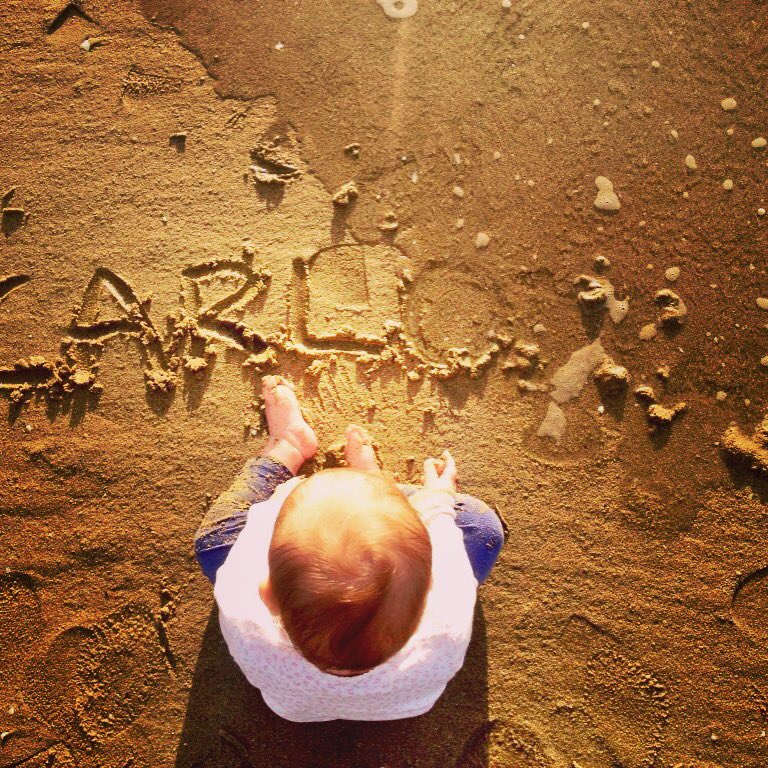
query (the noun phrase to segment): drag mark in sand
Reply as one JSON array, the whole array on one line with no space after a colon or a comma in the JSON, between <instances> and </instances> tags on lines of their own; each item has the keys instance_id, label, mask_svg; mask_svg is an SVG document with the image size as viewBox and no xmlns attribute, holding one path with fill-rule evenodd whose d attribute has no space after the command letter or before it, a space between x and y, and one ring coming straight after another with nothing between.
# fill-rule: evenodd
<instances>
[{"instance_id":1,"label":"drag mark in sand","mask_svg":"<svg viewBox=\"0 0 768 768\"><path fill-rule=\"evenodd\" d=\"M734 590L731 603L731 612L735 625L754 640L764 642L768 634L765 622L765 617L768 610L768 567L763 567L740 578Z\"/></svg>"},{"instance_id":2,"label":"drag mark in sand","mask_svg":"<svg viewBox=\"0 0 768 768\"><path fill-rule=\"evenodd\" d=\"M4 301L13 291L30 281L31 277L27 275L19 274L21 275L12 275L0 278L0 302Z\"/></svg>"}]
</instances>

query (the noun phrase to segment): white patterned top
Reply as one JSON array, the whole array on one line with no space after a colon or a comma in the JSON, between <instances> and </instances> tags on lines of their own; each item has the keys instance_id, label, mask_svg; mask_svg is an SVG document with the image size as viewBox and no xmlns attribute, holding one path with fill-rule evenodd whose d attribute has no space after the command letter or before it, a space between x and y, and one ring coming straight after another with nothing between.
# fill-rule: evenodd
<instances>
[{"instance_id":1,"label":"white patterned top","mask_svg":"<svg viewBox=\"0 0 768 768\"><path fill-rule=\"evenodd\" d=\"M278 617L273 616L260 597L259 586L268 576L268 552L276 519L284 499L303 478L294 478L278 487L271 499L252 505L244 528L218 572L214 592L219 609L220 626L230 652L250 683L259 689L268 707L281 717L298 723L339 719L356 720L392 720L420 715L432 708L450 680L462 667L471 635L477 583L463 544L462 531L455 525L454 496L446 491L420 490L410 497L429 533L432 544L432 582L419 626L399 652L368 672L354 676L339 676L324 672L303 657L292 644Z\"/></svg>"}]
</instances>

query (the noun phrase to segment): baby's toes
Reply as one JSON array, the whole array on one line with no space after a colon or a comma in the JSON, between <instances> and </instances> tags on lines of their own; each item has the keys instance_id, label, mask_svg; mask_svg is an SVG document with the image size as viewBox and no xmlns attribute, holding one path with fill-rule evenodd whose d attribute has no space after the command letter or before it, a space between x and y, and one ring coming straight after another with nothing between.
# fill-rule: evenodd
<instances>
[{"instance_id":1,"label":"baby's toes","mask_svg":"<svg viewBox=\"0 0 768 768\"><path fill-rule=\"evenodd\" d=\"M262 395L266 402L271 403L275 401L277 387L280 382L277 376L264 376L262 379Z\"/></svg>"},{"instance_id":2,"label":"baby's toes","mask_svg":"<svg viewBox=\"0 0 768 768\"><path fill-rule=\"evenodd\" d=\"M356 425L350 425L346 431L347 444L350 449L359 450L364 446L370 443L370 437L366 430Z\"/></svg>"}]
</instances>

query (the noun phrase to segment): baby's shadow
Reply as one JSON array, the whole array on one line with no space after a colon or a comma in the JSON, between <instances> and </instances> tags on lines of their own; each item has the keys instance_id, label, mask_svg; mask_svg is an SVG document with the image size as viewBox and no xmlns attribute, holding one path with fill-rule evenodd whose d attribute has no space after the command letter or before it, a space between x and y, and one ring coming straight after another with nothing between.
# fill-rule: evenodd
<instances>
[{"instance_id":1,"label":"baby's shadow","mask_svg":"<svg viewBox=\"0 0 768 768\"><path fill-rule=\"evenodd\" d=\"M415 765L431 765L446 768L480 768L488 765L486 738L488 731L487 649L485 619L480 601L476 606L472 638L463 667L431 710L422 716L402 720L375 722L338 721L301 724L286 721L274 714L264 703L259 692L248 683L230 656L219 630L217 612L213 611L206 627L187 705L187 709L174 768L377 768L404 768Z\"/></svg>"}]
</instances>

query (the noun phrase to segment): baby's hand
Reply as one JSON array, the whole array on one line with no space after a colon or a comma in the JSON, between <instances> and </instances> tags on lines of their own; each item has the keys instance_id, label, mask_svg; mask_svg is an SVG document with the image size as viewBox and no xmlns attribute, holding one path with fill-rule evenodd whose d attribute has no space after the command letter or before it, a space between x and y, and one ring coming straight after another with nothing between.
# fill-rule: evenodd
<instances>
[{"instance_id":1,"label":"baby's hand","mask_svg":"<svg viewBox=\"0 0 768 768\"><path fill-rule=\"evenodd\" d=\"M455 494L456 491L457 471L455 462L449 451L445 449L440 459L428 458L424 464L424 488L430 490L445 490Z\"/></svg>"}]
</instances>

